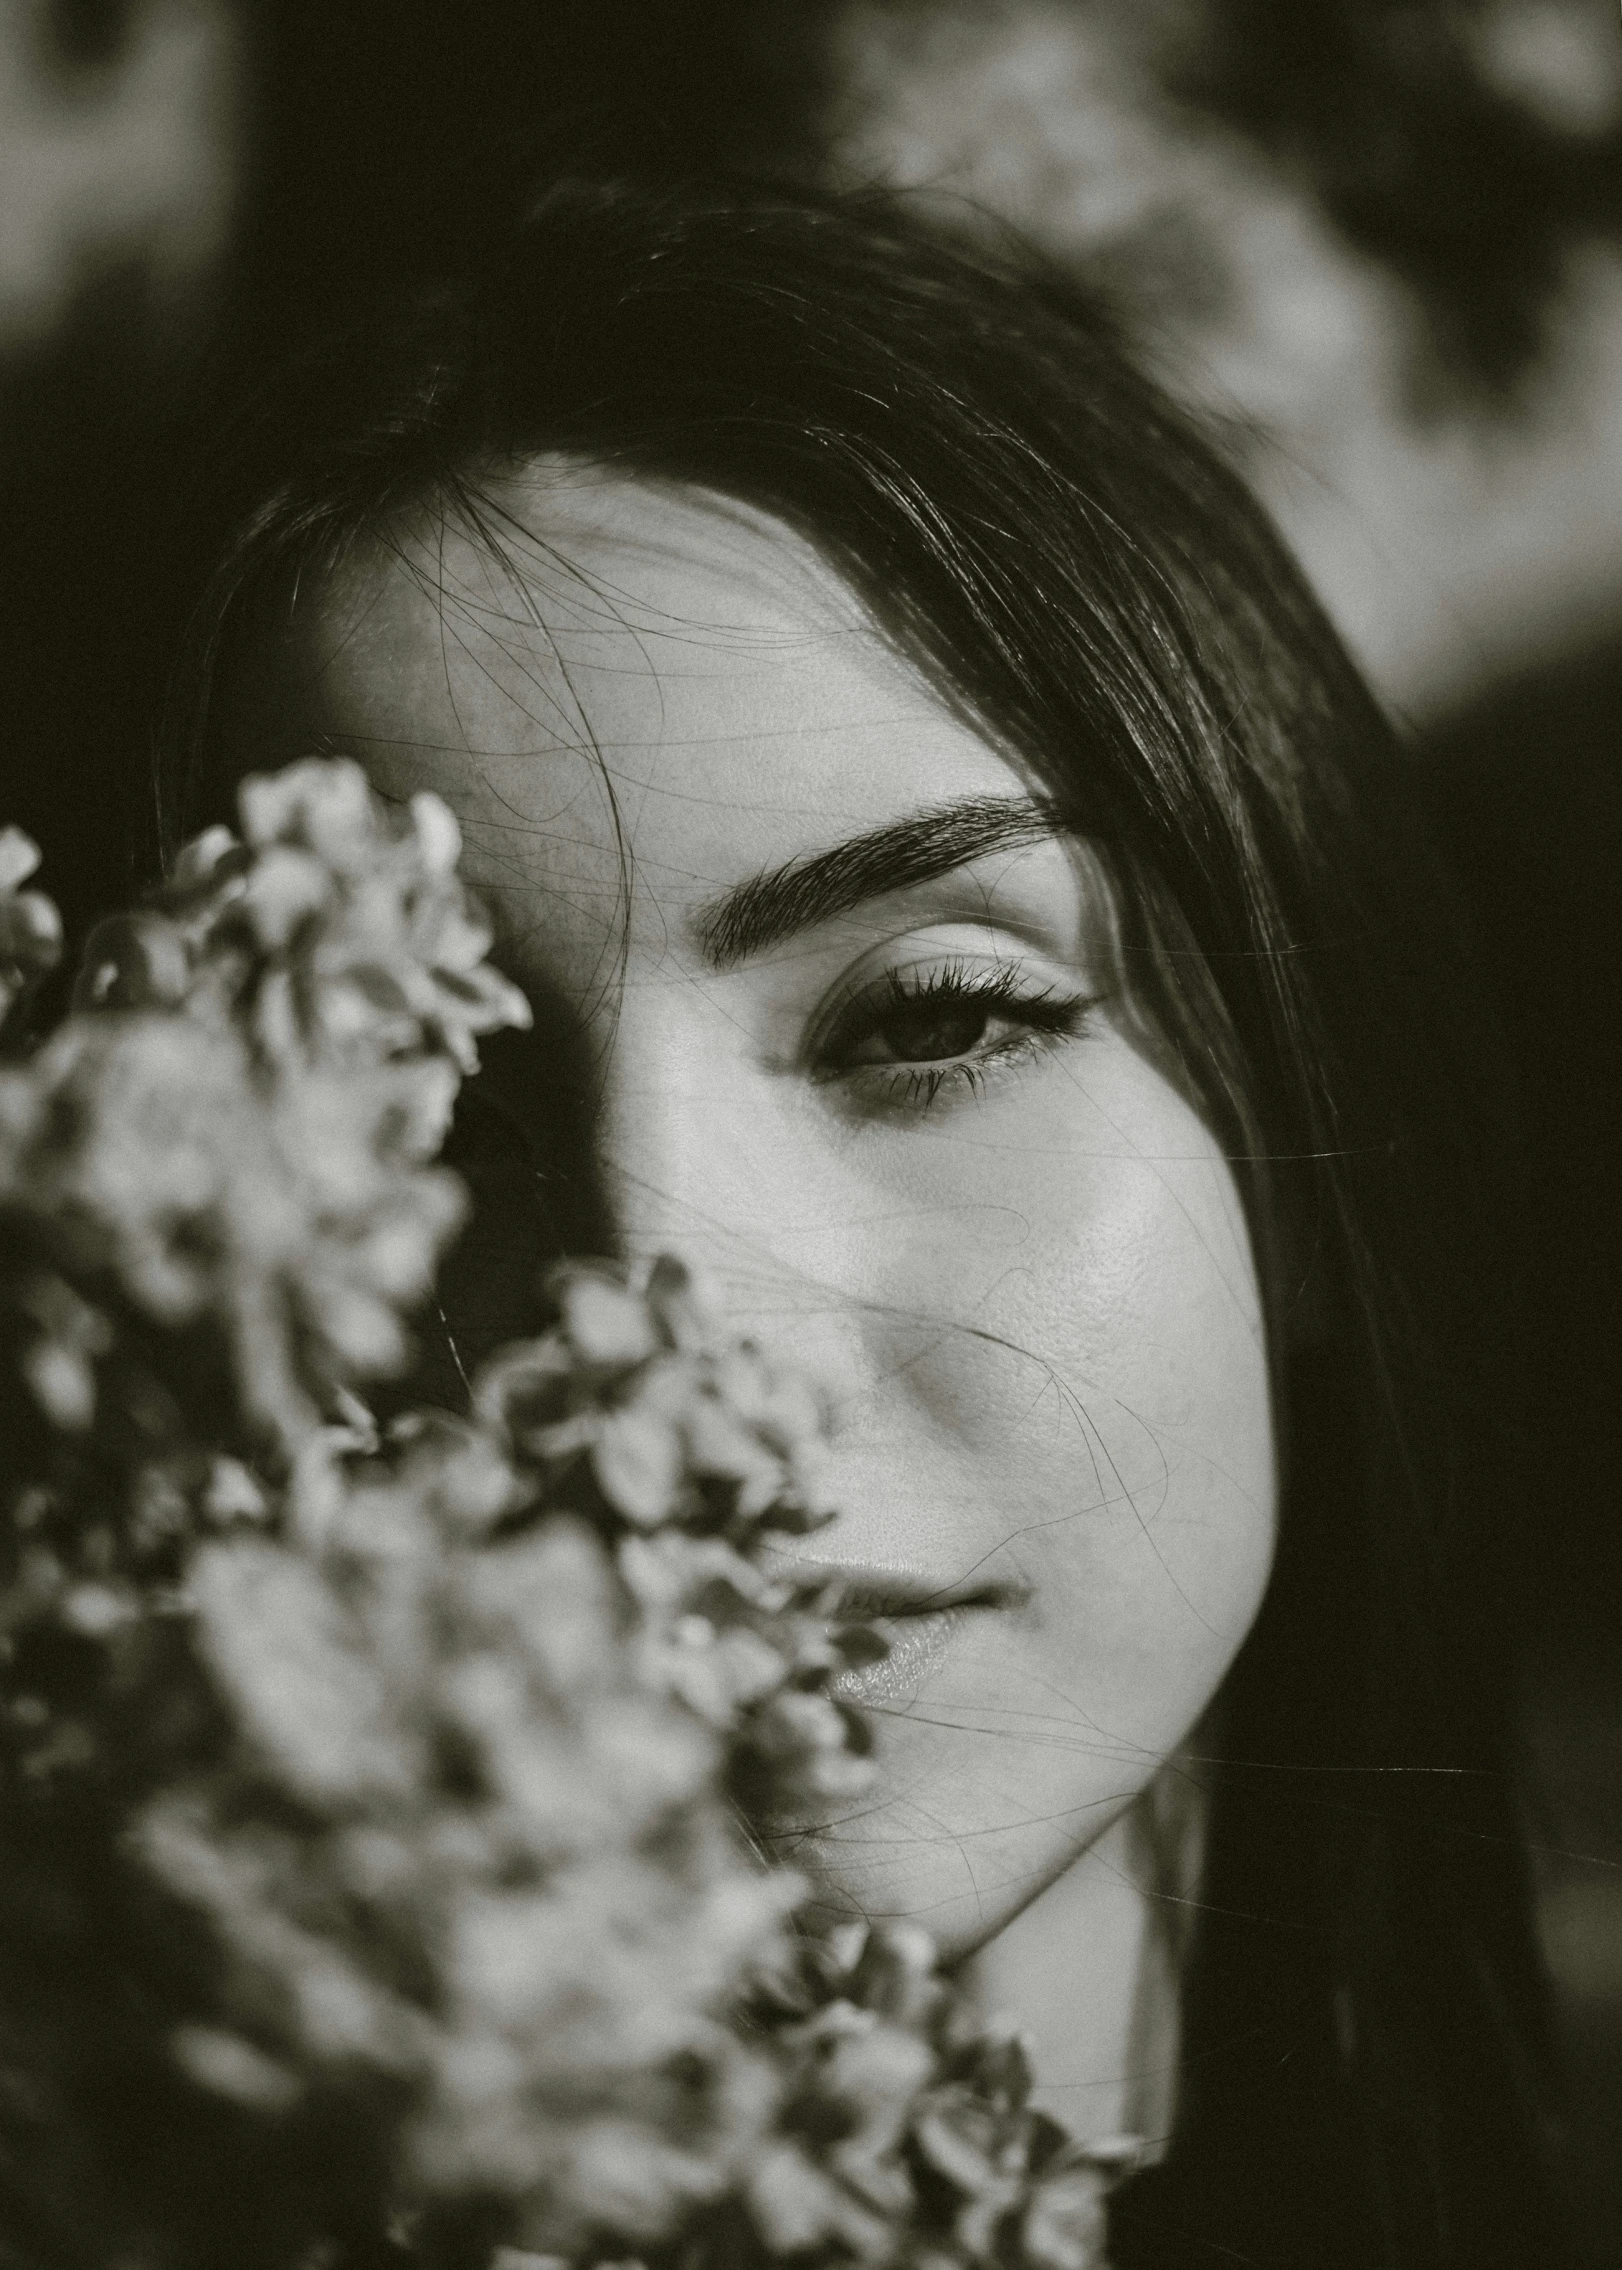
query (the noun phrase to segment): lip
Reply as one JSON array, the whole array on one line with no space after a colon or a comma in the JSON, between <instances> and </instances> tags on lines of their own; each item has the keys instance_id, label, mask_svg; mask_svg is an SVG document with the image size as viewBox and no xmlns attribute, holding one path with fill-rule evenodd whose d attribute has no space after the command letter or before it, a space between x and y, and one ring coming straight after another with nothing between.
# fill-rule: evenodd
<instances>
[{"instance_id":1,"label":"lip","mask_svg":"<svg viewBox=\"0 0 1622 2270\"><path fill-rule=\"evenodd\" d=\"M944 1579L935 1573L901 1565L821 1562L797 1555L783 1558L782 1569L798 1581L822 1589L838 1619L849 1621L902 1620L970 1607L1005 1607L1024 1597L1025 1588L982 1577L978 1571L960 1579Z\"/></svg>"},{"instance_id":2,"label":"lip","mask_svg":"<svg viewBox=\"0 0 1622 2270\"><path fill-rule=\"evenodd\" d=\"M1014 1606L1023 1595L1018 1587L969 1579L952 1583L913 1569L821 1565L808 1572L813 1580L826 1583L835 1603L834 1621L861 1623L879 1634L888 1644L883 1660L842 1672L834 1683L834 1693L856 1703L890 1703L909 1699L940 1665L961 1635L989 1614Z\"/></svg>"},{"instance_id":3,"label":"lip","mask_svg":"<svg viewBox=\"0 0 1622 2270\"><path fill-rule=\"evenodd\" d=\"M965 1605L893 1616L865 1615L860 1620L886 1641L888 1652L880 1661L842 1671L832 1683L832 1691L843 1700L877 1705L901 1702L912 1698L943 1662L963 1629L986 1612L985 1605Z\"/></svg>"}]
</instances>

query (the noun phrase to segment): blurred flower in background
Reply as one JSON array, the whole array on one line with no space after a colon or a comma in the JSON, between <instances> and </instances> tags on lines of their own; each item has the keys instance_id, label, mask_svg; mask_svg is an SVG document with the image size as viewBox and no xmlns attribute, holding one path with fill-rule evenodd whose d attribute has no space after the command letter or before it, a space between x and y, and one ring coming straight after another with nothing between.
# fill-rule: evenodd
<instances>
[{"instance_id":1,"label":"blurred flower in background","mask_svg":"<svg viewBox=\"0 0 1622 2270\"><path fill-rule=\"evenodd\" d=\"M1111 290L1165 381L1224 426L1338 622L1389 700L1411 717L1445 714L1492 683L1622 622L1622 31L1609 0L1495 0L1493 5L1278 0L853 0L836 18L831 144L840 172L928 189L959 224L1013 227Z\"/></svg>"},{"instance_id":2,"label":"blurred flower in background","mask_svg":"<svg viewBox=\"0 0 1622 2270\"><path fill-rule=\"evenodd\" d=\"M927 189L959 224L1014 227L1112 291L1162 377L1223 425L1376 683L1404 714L1427 721L1622 624L1622 36L1614 0L755 0L551 1L358 0L339 11L292 0L0 0L0 371L41 358L92 302L119 310L97 351L124 370L211 342L223 365L292 340L371 285L453 255L502 187L558 156L674 169L731 158Z\"/></svg>"},{"instance_id":3,"label":"blurred flower in background","mask_svg":"<svg viewBox=\"0 0 1622 2270\"><path fill-rule=\"evenodd\" d=\"M9 359L49 338L84 286L111 269L138 272L156 328L187 327L199 298L207 294L227 248L239 169L240 44L233 14L216 0L0 0L0 359Z\"/></svg>"}]
</instances>

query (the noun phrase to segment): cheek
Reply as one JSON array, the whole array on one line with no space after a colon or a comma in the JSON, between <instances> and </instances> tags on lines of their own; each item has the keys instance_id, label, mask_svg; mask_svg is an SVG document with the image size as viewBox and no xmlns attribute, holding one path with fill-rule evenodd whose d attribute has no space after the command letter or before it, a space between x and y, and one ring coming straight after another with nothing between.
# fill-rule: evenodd
<instances>
[{"instance_id":1,"label":"cheek","mask_svg":"<svg viewBox=\"0 0 1622 2270\"><path fill-rule=\"evenodd\" d=\"M1048 1078L1034 1094L976 1110L974 1132L911 1137L907 1197L868 1246L867 1393L853 1409L841 1445L850 1543L958 1574L972 1565L1030 1589L1008 1677L1023 1660L1032 1688L1062 1675L1068 1693L1130 1740L1160 1750L1178 1741L1214 1691L1254 1616L1271 1563L1275 1509L1273 1434L1259 1295L1237 1188L1210 1135L1166 1082L1120 1045L1078 1085Z\"/></svg>"}]
</instances>

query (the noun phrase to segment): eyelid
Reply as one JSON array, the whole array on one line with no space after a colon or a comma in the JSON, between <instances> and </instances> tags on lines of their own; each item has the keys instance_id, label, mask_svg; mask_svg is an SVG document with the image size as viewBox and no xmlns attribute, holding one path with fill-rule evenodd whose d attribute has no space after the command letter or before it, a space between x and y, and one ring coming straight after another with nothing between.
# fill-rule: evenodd
<instances>
[{"instance_id":1,"label":"eyelid","mask_svg":"<svg viewBox=\"0 0 1622 2270\"><path fill-rule=\"evenodd\" d=\"M1090 983L1086 974L1006 926L955 922L910 929L876 944L845 971L812 1014L797 1052L802 1063L813 1063L849 1010L875 989L910 972L978 964L983 970L1005 974L1028 971L1032 982L1026 999L1040 999L1042 992L1093 995L1100 989Z\"/></svg>"},{"instance_id":2,"label":"eyelid","mask_svg":"<svg viewBox=\"0 0 1622 2270\"><path fill-rule=\"evenodd\" d=\"M980 998L991 1004L990 1014L1009 1028L1004 1038L950 1059L833 1060L811 1074L864 1117L921 1119L943 1096L961 1101L981 1097L1034 1061L1085 1033L1102 996L1081 993L1062 996L1052 987L1022 996L1015 987L945 986L939 998L967 1002ZM858 1041L874 1028L858 1013L854 1020ZM928 990L901 999L929 1000Z\"/></svg>"}]
</instances>

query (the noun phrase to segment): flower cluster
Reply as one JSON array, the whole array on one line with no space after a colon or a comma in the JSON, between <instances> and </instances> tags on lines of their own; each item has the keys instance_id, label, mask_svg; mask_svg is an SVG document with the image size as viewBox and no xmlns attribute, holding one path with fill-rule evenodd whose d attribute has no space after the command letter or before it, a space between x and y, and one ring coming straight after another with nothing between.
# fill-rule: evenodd
<instances>
[{"instance_id":1,"label":"flower cluster","mask_svg":"<svg viewBox=\"0 0 1622 2270\"><path fill-rule=\"evenodd\" d=\"M24 1004L39 981L58 965L62 949L62 925L54 903L41 892L18 889L39 867L39 850L19 831L10 827L0 830L0 1028L4 1027Z\"/></svg>"},{"instance_id":2,"label":"flower cluster","mask_svg":"<svg viewBox=\"0 0 1622 2270\"><path fill-rule=\"evenodd\" d=\"M513 1521L530 1492L487 1437L441 1420L367 1456L353 1451L300 1477L281 1537L213 1542L191 1564L193 1640L231 1741L199 1770L165 1782L133 1822L143 1868L209 1927L220 1961L215 1992L173 2030L173 2050L192 2079L276 2125L308 2106L365 2088L394 2106L390 2199L442 2231L494 2203L510 2236L562 2251L606 2227L633 2244L660 2237L733 2181L773 2107L771 2066L725 2018L739 1976L776 1934L800 1887L750 1865L718 1788L721 1737L641 1677L628 1602L606 1537L567 1510Z\"/></svg>"},{"instance_id":3,"label":"flower cluster","mask_svg":"<svg viewBox=\"0 0 1622 2270\"><path fill-rule=\"evenodd\" d=\"M528 1020L524 998L483 963L490 937L454 874L459 841L453 816L432 796L414 798L406 826L392 825L354 765L311 761L242 791L243 842L218 827L187 848L169 885L143 908L103 924L92 936L76 997L81 1007L23 1068L0 1075L0 1196L19 1361L54 1429L86 1435L96 1421L104 1356L157 1333L165 1337L165 1378L112 1382L137 1435L155 1431L128 1407L182 1407L158 1432L190 1439L232 1411L250 1436L288 1456L341 1384L399 1369L408 1351L402 1317L424 1297L463 1203L455 1178L431 1164L479 1034ZM184 1341L210 1420L186 1420Z\"/></svg>"},{"instance_id":4,"label":"flower cluster","mask_svg":"<svg viewBox=\"0 0 1622 2270\"><path fill-rule=\"evenodd\" d=\"M852 1925L796 1949L792 1965L757 1989L791 2069L775 2136L749 2167L744 2186L757 2226L773 2254L888 2265L900 2260L927 2270L970 2270L993 2263L1028 2270L1102 2270L1107 2191L1138 2159L1138 2139L1114 2138L1078 2143L1030 2106L1031 2070L1018 2038L981 2035L964 2022L926 1934L913 1928Z\"/></svg>"},{"instance_id":5,"label":"flower cluster","mask_svg":"<svg viewBox=\"0 0 1622 2270\"><path fill-rule=\"evenodd\" d=\"M718 1341L687 1270L666 1257L637 1289L611 1269L578 1265L559 1278L561 1319L554 1334L494 1359L476 1386L475 1409L536 1472L549 1499L588 1508L617 1535L617 1567L637 1610L636 1648L642 1677L725 1737L728 1792L749 1815L789 1811L857 1793L870 1779L866 1722L828 1690L838 1672L883 1655L883 1642L863 1626L838 1622L838 1600L821 1585L797 1581L777 1546L826 1520L816 1477L821 1413L805 1381L779 1374L750 1345Z\"/></svg>"},{"instance_id":6,"label":"flower cluster","mask_svg":"<svg viewBox=\"0 0 1622 2270\"><path fill-rule=\"evenodd\" d=\"M378 1430L354 1392L394 1368L460 1201L432 1156L479 1035L524 1017L455 878L455 823L431 797L392 823L353 766L310 762L243 792L243 841L211 831L152 903L95 933L72 1016L0 1085L0 2162L15 2173L9 2258L163 2270L588 2265L637 2257L656 2270L761 2270L774 2261L946 2270L1093 2270L1122 2147L1074 2145L1030 2106L1023 2053L968 2026L921 1933L811 1929L799 1878L762 1862L750 1823L849 1797L873 1774L868 1729L838 1679L884 1650L796 1560L795 1543L823 1521L815 1395L719 1330L682 1265L560 1270L555 1330L488 1363L464 1417L413 1413ZM20 973L51 926L0 895L0 946Z\"/></svg>"}]
</instances>

